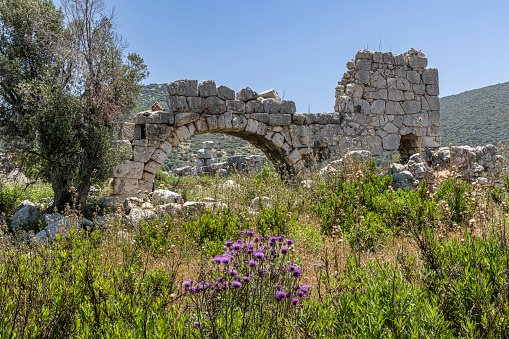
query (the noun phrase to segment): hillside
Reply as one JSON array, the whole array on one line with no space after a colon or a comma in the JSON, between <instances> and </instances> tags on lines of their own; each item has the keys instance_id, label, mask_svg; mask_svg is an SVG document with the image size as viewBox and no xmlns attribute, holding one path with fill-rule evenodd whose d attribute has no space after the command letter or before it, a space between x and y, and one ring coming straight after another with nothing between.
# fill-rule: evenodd
<instances>
[{"instance_id":1,"label":"hillside","mask_svg":"<svg viewBox=\"0 0 509 339\"><path fill-rule=\"evenodd\" d=\"M467 145L476 146L491 143L495 144L507 141L509 137L509 82L504 83L473 90L454 95L441 98L441 117L442 145ZM193 137L181 145L178 150L172 152L165 163L168 169L191 165L196 156L196 151L200 149L203 141L210 140L215 142L216 154L216 162L225 161L228 156L241 154L250 155L255 154L263 156L263 153L242 139L222 134L206 134ZM132 113L150 109L151 105L158 100L166 108L166 84L151 84L144 86L138 102L138 106Z\"/></svg>"},{"instance_id":2,"label":"hillside","mask_svg":"<svg viewBox=\"0 0 509 339\"><path fill-rule=\"evenodd\" d=\"M455 95L440 98L441 108L442 145L446 146L451 143L454 145L469 145L474 146L483 145L489 143L496 144L500 142L506 142L509 138L509 82L499 84L468 91Z\"/></svg>"}]
</instances>

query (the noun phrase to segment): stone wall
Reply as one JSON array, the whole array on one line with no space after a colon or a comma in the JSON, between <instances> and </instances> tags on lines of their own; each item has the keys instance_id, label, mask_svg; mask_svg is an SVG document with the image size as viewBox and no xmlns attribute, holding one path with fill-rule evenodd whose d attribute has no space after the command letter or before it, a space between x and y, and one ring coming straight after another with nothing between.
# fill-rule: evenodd
<instances>
[{"instance_id":1,"label":"stone wall","mask_svg":"<svg viewBox=\"0 0 509 339\"><path fill-rule=\"evenodd\" d=\"M440 124L440 113L438 72L437 68L426 68L428 61L423 53L412 49L403 54L395 54L360 50L356 55L355 60L347 63L348 70L336 88L335 111L343 114L345 131L344 138L355 138L359 148L369 148L375 156L385 151L399 151L402 161L406 161L413 154L417 152L419 147L424 148L435 148L440 146L439 128Z\"/></svg>"},{"instance_id":2,"label":"stone wall","mask_svg":"<svg viewBox=\"0 0 509 339\"><path fill-rule=\"evenodd\" d=\"M427 60L422 53L414 50L398 55L363 50L358 52L355 60L347 63L349 69L336 89L335 113L297 113L294 101L283 100L274 89L259 93L246 86L237 93L226 86L217 86L213 80L202 81L183 79L168 83L167 109L156 103L151 110L136 114L131 122L121 124L118 145L130 149L133 153L132 158L115 169L113 187L115 195L137 195L152 191L155 174L173 148L194 135L208 133L222 133L242 138L261 150L274 165L282 177L293 180L297 175L304 176L316 166L334 157L338 157L352 149L367 149L374 155L380 155L384 151L399 150L404 161L421 148L436 148L440 145L439 130L438 71L427 67Z\"/></svg>"}]
</instances>

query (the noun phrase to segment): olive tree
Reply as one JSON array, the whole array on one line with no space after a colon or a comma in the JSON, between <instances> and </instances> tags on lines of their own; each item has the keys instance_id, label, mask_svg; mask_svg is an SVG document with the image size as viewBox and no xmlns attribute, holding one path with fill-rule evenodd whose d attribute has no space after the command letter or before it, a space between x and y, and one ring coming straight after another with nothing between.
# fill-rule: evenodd
<instances>
[{"instance_id":1,"label":"olive tree","mask_svg":"<svg viewBox=\"0 0 509 339\"><path fill-rule=\"evenodd\" d=\"M63 210L67 204L84 211L90 186L107 180L111 175L114 164L119 161L119 155L110 145L114 138L118 120L134 106L136 98L141 89L141 82L148 74L142 59L136 54L125 54L126 45L116 31L113 11L108 12L103 0L62 0L62 9L57 9L50 0L0 0L0 139L6 148L22 157L32 170L51 183L55 194L53 206Z\"/></svg>"}]
</instances>

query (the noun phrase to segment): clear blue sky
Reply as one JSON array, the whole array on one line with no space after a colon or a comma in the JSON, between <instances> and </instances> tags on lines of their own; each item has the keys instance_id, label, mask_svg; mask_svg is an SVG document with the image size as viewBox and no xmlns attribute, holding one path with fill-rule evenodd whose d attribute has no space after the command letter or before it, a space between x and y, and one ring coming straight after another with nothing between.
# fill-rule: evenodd
<instances>
[{"instance_id":1,"label":"clear blue sky","mask_svg":"<svg viewBox=\"0 0 509 339\"><path fill-rule=\"evenodd\" d=\"M105 0L107 5L116 9L120 33L130 44L129 51L139 53L149 68L150 76L144 83L165 83L182 78L203 80L212 78L219 85L225 85L237 90L247 86L258 91L274 88L287 99L296 101L298 112L321 112L333 111L335 87L346 70L346 62L352 59L353 52L368 46L370 50L378 50L381 39L382 50L400 54L413 47L424 52L429 60L428 67L439 68L441 97L502 82L509 81L509 0L460 0L402 0L298 1L274 0L270 1L174 0Z\"/></svg>"}]
</instances>

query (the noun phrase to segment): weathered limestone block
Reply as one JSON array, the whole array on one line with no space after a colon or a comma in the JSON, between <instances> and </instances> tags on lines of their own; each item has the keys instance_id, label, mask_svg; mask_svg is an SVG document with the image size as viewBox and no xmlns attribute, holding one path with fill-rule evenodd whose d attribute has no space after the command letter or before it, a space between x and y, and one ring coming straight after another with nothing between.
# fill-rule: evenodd
<instances>
[{"instance_id":1,"label":"weathered limestone block","mask_svg":"<svg viewBox=\"0 0 509 339\"><path fill-rule=\"evenodd\" d=\"M399 135L395 134L390 134L382 138L383 148L383 149L387 151L396 150L399 148L400 140L401 137Z\"/></svg>"},{"instance_id":2,"label":"weathered limestone block","mask_svg":"<svg viewBox=\"0 0 509 339\"><path fill-rule=\"evenodd\" d=\"M413 84L417 84L421 83L421 75L416 71L407 71L406 74L406 78Z\"/></svg>"},{"instance_id":3,"label":"weathered limestone block","mask_svg":"<svg viewBox=\"0 0 509 339\"><path fill-rule=\"evenodd\" d=\"M296 125L302 125L306 123L306 115L301 113L297 113L292 115L292 123Z\"/></svg>"},{"instance_id":4,"label":"weathered limestone block","mask_svg":"<svg viewBox=\"0 0 509 339\"><path fill-rule=\"evenodd\" d=\"M227 100L226 103L226 107L227 111L238 114L244 114L246 111L246 105L243 101L239 100Z\"/></svg>"},{"instance_id":5,"label":"weathered limestone block","mask_svg":"<svg viewBox=\"0 0 509 339\"><path fill-rule=\"evenodd\" d=\"M220 128L221 129L226 127L224 116L223 114L219 114L221 115L217 115L217 124L218 128Z\"/></svg>"},{"instance_id":6,"label":"weathered limestone block","mask_svg":"<svg viewBox=\"0 0 509 339\"><path fill-rule=\"evenodd\" d=\"M155 178L155 174L144 171L143 173L142 180L142 181L149 182L153 182Z\"/></svg>"},{"instance_id":7,"label":"weathered limestone block","mask_svg":"<svg viewBox=\"0 0 509 339\"><path fill-rule=\"evenodd\" d=\"M199 149L197 152L197 158L202 159L208 159L213 158L213 152L209 149Z\"/></svg>"},{"instance_id":8,"label":"weathered limestone block","mask_svg":"<svg viewBox=\"0 0 509 339\"><path fill-rule=\"evenodd\" d=\"M387 123L383 128L383 130L389 134L395 134L399 132L399 128L392 123Z\"/></svg>"},{"instance_id":9,"label":"weathered limestone block","mask_svg":"<svg viewBox=\"0 0 509 339\"><path fill-rule=\"evenodd\" d=\"M120 125L118 137L119 140L134 140L134 134L135 124L133 123L122 122Z\"/></svg>"},{"instance_id":10,"label":"weathered limestone block","mask_svg":"<svg viewBox=\"0 0 509 339\"><path fill-rule=\"evenodd\" d=\"M421 107L420 103L414 100L410 100L408 101L404 101L401 106L402 107L405 114L413 114L418 113L421 111Z\"/></svg>"},{"instance_id":11,"label":"weathered limestone block","mask_svg":"<svg viewBox=\"0 0 509 339\"><path fill-rule=\"evenodd\" d=\"M205 117L210 130L218 129L217 128L218 126L217 121L217 117L213 115L206 115Z\"/></svg>"},{"instance_id":12,"label":"weathered limestone block","mask_svg":"<svg viewBox=\"0 0 509 339\"><path fill-rule=\"evenodd\" d=\"M262 102L258 100L251 100L246 103L246 112L249 113L262 113L264 112L264 108Z\"/></svg>"},{"instance_id":13,"label":"weathered limestone block","mask_svg":"<svg viewBox=\"0 0 509 339\"><path fill-rule=\"evenodd\" d=\"M416 55L411 55L405 54L405 60L411 68L424 68L426 67L428 62L427 58Z\"/></svg>"},{"instance_id":14,"label":"weathered limestone block","mask_svg":"<svg viewBox=\"0 0 509 339\"><path fill-rule=\"evenodd\" d=\"M269 122L269 114L267 113L254 113L250 115L250 119L251 118L260 122L267 123Z\"/></svg>"},{"instance_id":15,"label":"weathered limestone block","mask_svg":"<svg viewBox=\"0 0 509 339\"><path fill-rule=\"evenodd\" d=\"M187 97L187 100L189 109L191 112L202 113L204 109L205 103L205 99L201 97Z\"/></svg>"},{"instance_id":16,"label":"weathered limestone block","mask_svg":"<svg viewBox=\"0 0 509 339\"><path fill-rule=\"evenodd\" d=\"M268 99L262 99L262 103L264 108L264 112L267 113L271 114L275 113L279 113L280 109L280 103L278 103L276 99L270 98Z\"/></svg>"},{"instance_id":17,"label":"weathered limestone block","mask_svg":"<svg viewBox=\"0 0 509 339\"><path fill-rule=\"evenodd\" d=\"M266 123L260 122L258 124L257 132L255 132L259 135L265 135L267 131L268 127L268 125Z\"/></svg>"},{"instance_id":18,"label":"weathered limestone block","mask_svg":"<svg viewBox=\"0 0 509 339\"><path fill-rule=\"evenodd\" d=\"M149 139L161 141L166 140L168 137L173 128L169 126L160 124L146 124L146 138Z\"/></svg>"},{"instance_id":19,"label":"weathered limestone block","mask_svg":"<svg viewBox=\"0 0 509 339\"><path fill-rule=\"evenodd\" d=\"M261 92L259 95L259 97L266 99L267 99L271 98L276 100L279 103L281 103L281 98L275 89L271 89Z\"/></svg>"},{"instance_id":20,"label":"weathered limestone block","mask_svg":"<svg viewBox=\"0 0 509 339\"><path fill-rule=\"evenodd\" d=\"M404 96L406 101L413 100L415 99L415 94L411 91L404 91Z\"/></svg>"},{"instance_id":21,"label":"weathered limestone block","mask_svg":"<svg viewBox=\"0 0 509 339\"><path fill-rule=\"evenodd\" d=\"M367 59L359 59L355 61L357 70L369 71L371 68L371 60Z\"/></svg>"},{"instance_id":22,"label":"weathered limestone block","mask_svg":"<svg viewBox=\"0 0 509 339\"><path fill-rule=\"evenodd\" d=\"M198 96L198 81L196 80L181 79L167 84L167 90L169 95L188 96Z\"/></svg>"},{"instance_id":23,"label":"weathered limestone block","mask_svg":"<svg viewBox=\"0 0 509 339\"><path fill-rule=\"evenodd\" d=\"M384 100L375 100L371 105L370 109L371 113L376 114L382 114L385 112L386 104Z\"/></svg>"},{"instance_id":24,"label":"weathered limestone block","mask_svg":"<svg viewBox=\"0 0 509 339\"><path fill-rule=\"evenodd\" d=\"M286 100L282 100L281 103L281 113L286 114L292 114L296 113L296 106L294 101Z\"/></svg>"},{"instance_id":25,"label":"weathered limestone block","mask_svg":"<svg viewBox=\"0 0 509 339\"><path fill-rule=\"evenodd\" d=\"M152 192L154 185L154 183L153 182L149 182L142 180L140 180L139 183L139 191L141 191L141 193L148 193ZM144 210L147 211L154 213L151 210Z\"/></svg>"},{"instance_id":26,"label":"weathered limestone block","mask_svg":"<svg viewBox=\"0 0 509 339\"><path fill-rule=\"evenodd\" d=\"M175 122L174 124L176 127L185 125L189 123L193 122L199 119L200 118L200 114L198 113L192 112L189 112L185 113L177 113L175 116Z\"/></svg>"},{"instance_id":27,"label":"weathered limestone block","mask_svg":"<svg viewBox=\"0 0 509 339\"><path fill-rule=\"evenodd\" d=\"M425 127L429 126L428 115L428 113L419 113L415 114L410 114L403 116L403 123L405 126L412 127Z\"/></svg>"},{"instance_id":28,"label":"weathered limestone block","mask_svg":"<svg viewBox=\"0 0 509 339\"><path fill-rule=\"evenodd\" d=\"M198 120L194 122L196 126L197 131L199 132L203 132L208 130L208 127L206 119L204 116L201 116Z\"/></svg>"},{"instance_id":29,"label":"weathered limestone block","mask_svg":"<svg viewBox=\"0 0 509 339\"><path fill-rule=\"evenodd\" d=\"M388 99L391 101L403 101L404 99L404 95L402 91L401 90L393 89L389 89L388 92Z\"/></svg>"},{"instance_id":30,"label":"weathered limestone block","mask_svg":"<svg viewBox=\"0 0 509 339\"><path fill-rule=\"evenodd\" d=\"M253 119L248 119L248 121L245 130L251 132L256 133L258 128L258 121L257 121Z\"/></svg>"},{"instance_id":31,"label":"weathered limestone block","mask_svg":"<svg viewBox=\"0 0 509 339\"><path fill-rule=\"evenodd\" d=\"M113 191L118 195L135 195L137 194L139 190L138 179L126 178L114 178L113 181L112 185L113 187Z\"/></svg>"},{"instance_id":32,"label":"weathered limestone block","mask_svg":"<svg viewBox=\"0 0 509 339\"><path fill-rule=\"evenodd\" d=\"M239 100L241 100L245 102L255 99L258 97L258 93L250 88L249 87L245 87L239 91L236 95L236 99Z\"/></svg>"},{"instance_id":33,"label":"weathered limestone block","mask_svg":"<svg viewBox=\"0 0 509 339\"><path fill-rule=\"evenodd\" d=\"M156 148L154 147L135 146L134 149L134 161L144 163L148 161L154 152Z\"/></svg>"},{"instance_id":34,"label":"weathered limestone block","mask_svg":"<svg viewBox=\"0 0 509 339\"><path fill-rule=\"evenodd\" d=\"M173 147L168 141L164 141L160 146L159 148L166 154L168 155L171 151Z\"/></svg>"},{"instance_id":35,"label":"weathered limestone block","mask_svg":"<svg viewBox=\"0 0 509 339\"><path fill-rule=\"evenodd\" d=\"M205 81L200 82L198 86L198 90L200 98L201 97L216 96L219 94L218 93L215 82L212 80L203 80Z\"/></svg>"},{"instance_id":36,"label":"weathered limestone block","mask_svg":"<svg viewBox=\"0 0 509 339\"><path fill-rule=\"evenodd\" d=\"M238 115L234 114L232 117L232 128L236 129L241 131L244 130L247 124L247 120L244 115Z\"/></svg>"},{"instance_id":37,"label":"weathered limestone block","mask_svg":"<svg viewBox=\"0 0 509 339\"><path fill-rule=\"evenodd\" d=\"M432 148L440 147L440 138L438 137L429 137L427 136L422 138L423 146L423 147L427 147Z\"/></svg>"},{"instance_id":38,"label":"weathered limestone block","mask_svg":"<svg viewBox=\"0 0 509 339\"><path fill-rule=\"evenodd\" d=\"M438 69L434 68L427 68L423 70L422 77L424 84L437 85L438 85L439 78L438 77Z\"/></svg>"},{"instance_id":39,"label":"weathered limestone block","mask_svg":"<svg viewBox=\"0 0 509 339\"><path fill-rule=\"evenodd\" d=\"M139 124L153 123L158 124L174 124L174 113L169 111L146 111L135 114L133 118L133 122Z\"/></svg>"},{"instance_id":40,"label":"weathered limestone block","mask_svg":"<svg viewBox=\"0 0 509 339\"><path fill-rule=\"evenodd\" d=\"M431 110L440 110L440 102L438 97L434 96L425 96L425 100L426 99Z\"/></svg>"},{"instance_id":41,"label":"weathered limestone block","mask_svg":"<svg viewBox=\"0 0 509 339\"><path fill-rule=\"evenodd\" d=\"M159 149L158 149L152 154L151 159L161 164L163 164L166 158L167 158L167 154L163 151Z\"/></svg>"},{"instance_id":42,"label":"weathered limestone block","mask_svg":"<svg viewBox=\"0 0 509 339\"><path fill-rule=\"evenodd\" d=\"M406 63L405 59L403 54L397 54L395 55L394 56L394 61L396 65L400 66L404 66Z\"/></svg>"},{"instance_id":43,"label":"weathered limestone block","mask_svg":"<svg viewBox=\"0 0 509 339\"><path fill-rule=\"evenodd\" d=\"M205 101L205 109L207 113L212 114L220 114L225 112L226 111L226 107L225 102L217 97L211 96L213 97L207 97Z\"/></svg>"},{"instance_id":44,"label":"weathered limestone block","mask_svg":"<svg viewBox=\"0 0 509 339\"><path fill-rule=\"evenodd\" d=\"M370 83L373 87L377 89L384 88L387 86L387 82L383 76L383 75L378 72L375 72L370 78Z\"/></svg>"},{"instance_id":45,"label":"weathered limestone block","mask_svg":"<svg viewBox=\"0 0 509 339\"><path fill-rule=\"evenodd\" d=\"M368 84L370 80L370 72L366 70L360 70L356 72L355 77L359 82L364 84Z\"/></svg>"},{"instance_id":46,"label":"weathered limestone block","mask_svg":"<svg viewBox=\"0 0 509 339\"><path fill-rule=\"evenodd\" d=\"M365 59L372 60L373 58L373 52L372 52L368 50L363 49L358 51L355 56L355 59Z\"/></svg>"},{"instance_id":47,"label":"weathered limestone block","mask_svg":"<svg viewBox=\"0 0 509 339\"><path fill-rule=\"evenodd\" d=\"M282 148L284 143L284 139L283 135L279 133L275 133L273 137L272 136L272 140L278 147Z\"/></svg>"},{"instance_id":48,"label":"weathered limestone block","mask_svg":"<svg viewBox=\"0 0 509 339\"><path fill-rule=\"evenodd\" d=\"M191 134L188 129L187 126L181 126L175 130L175 133L180 141L181 143L190 137L191 137Z\"/></svg>"},{"instance_id":49,"label":"weathered limestone block","mask_svg":"<svg viewBox=\"0 0 509 339\"><path fill-rule=\"evenodd\" d=\"M363 95L364 90L364 86L354 83L350 83L352 84L347 84L345 88L345 94L352 97L357 98L361 98Z\"/></svg>"},{"instance_id":50,"label":"weathered limestone block","mask_svg":"<svg viewBox=\"0 0 509 339\"><path fill-rule=\"evenodd\" d=\"M187 98L183 96L178 96L169 95L166 99L168 107L169 107L170 111L181 112L188 112L189 110L189 106L187 100Z\"/></svg>"},{"instance_id":51,"label":"weathered limestone block","mask_svg":"<svg viewBox=\"0 0 509 339\"><path fill-rule=\"evenodd\" d=\"M286 126L291 125L292 120L292 116L289 114L270 114L268 124L272 126Z\"/></svg>"},{"instance_id":52,"label":"weathered limestone block","mask_svg":"<svg viewBox=\"0 0 509 339\"><path fill-rule=\"evenodd\" d=\"M424 95L425 93L425 85L423 84L413 84L412 87L413 90L416 95Z\"/></svg>"},{"instance_id":53,"label":"weathered limestone block","mask_svg":"<svg viewBox=\"0 0 509 339\"><path fill-rule=\"evenodd\" d=\"M440 111L434 110L432 110L428 112L428 114L429 122L431 126L440 126Z\"/></svg>"},{"instance_id":54,"label":"weathered limestone block","mask_svg":"<svg viewBox=\"0 0 509 339\"><path fill-rule=\"evenodd\" d=\"M439 89L438 85L426 85L426 93L429 95L438 96L439 94Z\"/></svg>"},{"instance_id":55,"label":"weathered limestone block","mask_svg":"<svg viewBox=\"0 0 509 339\"><path fill-rule=\"evenodd\" d=\"M186 125L185 125L188 129L191 136L193 136L194 135L196 131L196 127L195 127L194 123L190 123Z\"/></svg>"},{"instance_id":56,"label":"weathered limestone block","mask_svg":"<svg viewBox=\"0 0 509 339\"><path fill-rule=\"evenodd\" d=\"M234 100L235 98L235 92L234 90L222 85L217 87L218 97L223 100Z\"/></svg>"},{"instance_id":57,"label":"weathered limestone block","mask_svg":"<svg viewBox=\"0 0 509 339\"><path fill-rule=\"evenodd\" d=\"M155 161L150 161L145 165L144 170L145 171L154 174L156 174L161 164L160 164Z\"/></svg>"}]
</instances>

